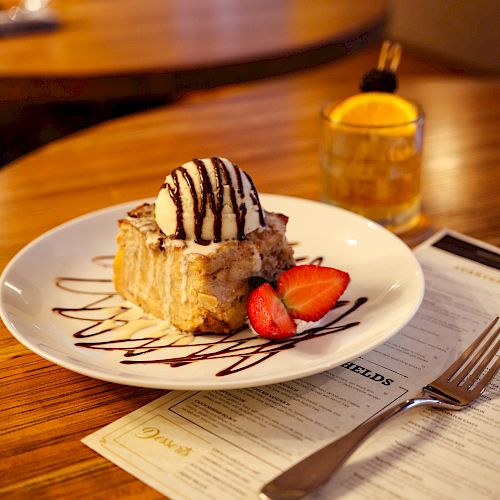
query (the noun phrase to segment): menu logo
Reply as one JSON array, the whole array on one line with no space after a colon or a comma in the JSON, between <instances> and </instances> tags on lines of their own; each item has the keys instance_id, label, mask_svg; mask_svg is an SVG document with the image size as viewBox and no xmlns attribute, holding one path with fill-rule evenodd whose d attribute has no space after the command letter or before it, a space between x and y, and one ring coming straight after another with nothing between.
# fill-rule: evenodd
<instances>
[{"instance_id":1,"label":"menu logo","mask_svg":"<svg viewBox=\"0 0 500 500\"><path fill-rule=\"evenodd\" d=\"M140 439L151 439L176 453L181 456L187 457L193 449L190 447L179 444L169 437L161 434L159 429L155 427L145 427L138 433L134 436Z\"/></svg>"},{"instance_id":2,"label":"menu logo","mask_svg":"<svg viewBox=\"0 0 500 500\"><path fill-rule=\"evenodd\" d=\"M377 372L374 372L367 368L361 366L352 362L348 362L341 365L342 367L350 370L372 380L386 386L388 386L395 381L393 379L387 378Z\"/></svg>"}]
</instances>

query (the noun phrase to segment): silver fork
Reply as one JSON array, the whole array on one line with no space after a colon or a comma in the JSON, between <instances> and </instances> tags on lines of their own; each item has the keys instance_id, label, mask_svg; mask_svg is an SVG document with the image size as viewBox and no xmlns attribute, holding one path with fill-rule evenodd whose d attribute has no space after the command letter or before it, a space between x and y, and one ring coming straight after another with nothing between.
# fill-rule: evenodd
<instances>
[{"instance_id":1,"label":"silver fork","mask_svg":"<svg viewBox=\"0 0 500 500\"><path fill-rule=\"evenodd\" d=\"M460 410L466 407L481 394L500 367L500 358L481 376L500 349L499 326L488 338L488 335L500 318L496 317L479 336L446 371L433 382L423 388L421 394L392 407L357 427L349 433L306 458L275 478L263 487L260 494L261 500L293 500L302 498L316 489L328 480L331 476L375 429L390 418L407 410L421 406L430 406L443 409Z\"/></svg>"}]
</instances>

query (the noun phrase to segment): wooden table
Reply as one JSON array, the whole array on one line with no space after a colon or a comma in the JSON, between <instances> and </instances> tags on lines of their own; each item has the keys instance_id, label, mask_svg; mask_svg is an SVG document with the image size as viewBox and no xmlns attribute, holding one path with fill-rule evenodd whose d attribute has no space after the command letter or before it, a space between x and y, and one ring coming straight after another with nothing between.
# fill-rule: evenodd
<instances>
[{"instance_id":1,"label":"wooden table","mask_svg":"<svg viewBox=\"0 0 500 500\"><path fill-rule=\"evenodd\" d=\"M318 199L319 179L317 147L320 105L327 99L346 96L354 92L356 75L349 60L297 75L192 94L172 106L105 124L48 146L4 168L0 173L0 269L31 239L52 227L77 215L123 201L155 195L166 172L195 156L223 155L232 159L251 174L260 191ZM2 325L0 329L0 349L3 389L0 395L0 454L0 493L10 498L160 498L159 494L97 455L80 443L81 438L161 395L163 391L120 386L87 378L59 367L33 354L17 342ZM425 211L436 226L447 226L498 245L500 241L500 145L497 131L500 124L500 81L402 73L401 93L421 102L427 113L423 191Z\"/></svg>"},{"instance_id":2,"label":"wooden table","mask_svg":"<svg viewBox=\"0 0 500 500\"><path fill-rule=\"evenodd\" d=\"M261 77L310 66L339 57L367 44L369 40L379 37L386 18L386 0L314 0L277 0L168 0L53 0L50 6L61 18L61 26L57 31L0 39L0 93L3 102L42 102L166 97L184 90ZM18 3L13 0L5 0L4 5Z\"/></svg>"}]
</instances>

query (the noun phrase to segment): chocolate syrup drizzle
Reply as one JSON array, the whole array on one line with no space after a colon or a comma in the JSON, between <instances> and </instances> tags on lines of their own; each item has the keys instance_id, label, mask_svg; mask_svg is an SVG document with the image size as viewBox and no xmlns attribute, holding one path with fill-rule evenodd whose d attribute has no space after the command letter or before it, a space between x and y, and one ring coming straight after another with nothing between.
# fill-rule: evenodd
<instances>
[{"instance_id":1,"label":"chocolate syrup drizzle","mask_svg":"<svg viewBox=\"0 0 500 500\"><path fill-rule=\"evenodd\" d=\"M222 242L222 215L224 204L224 186L228 186L232 210L235 217L237 229L237 240L246 240L245 229L247 210L242 176L245 176L251 187L250 195L253 205L257 207L260 225L265 226L264 214L259 199L257 191L251 179L248 175L233 164L236 176L237 188L234 187L230 172L224 162L219 157L212 157L210 161L215 172L215 185L213 187L205 162L199 159L194 159L193 162L196 166L200 182L201 192L198 197L195 181L186 168L181 165L170 173L174 185L164 183L161 188L167 190L176 208L176 231L173 235L174 239L186 239L184 224L184 210L179 176L183 177L189 189L193 202L193 212L195 229L195 243L207 246L212 241L202 238L203 225L209 208L214 216L214 237L213 242Z\"/></svg>"},{"instance_id":2,"label":"chocolate syrup drizzle","mask_svg":"<svg viewBox=\"0 0 500 500\"><path fill-rule=\"evenodd\" d=\"M206 334L193 337L193 342L188 345L177 344L169 335L128 339L106 340L106 334L128 323L125 319L115 320L118 324L103 330L98 329L106 320L112 320L121 313L128 310L125 304L116 304L116 296L111 279L95 278L57 277L55 283L59 288L70 293L87 295L93 299L85 305L78 307L53 307L53 312L66 318L88 322L89 325L74 332L72 337L82 340L74 344L79 347L104 351L123 352L122 364L161 364L176 368L196 363L225 359L229 365L217 372L215 376L226 376L248 369L261 363L286 350L292 349L300 343L352 328L360 324L360 321L342 322L351 314L369 300L363 296L351 302L344 300L337 302L332 310L339 310L339 314L332 318L332 311L326 324L316 327L310 328L290 338L273 340L257 337L247 329L225 335L215 334ZM110 269L113 256L100 256L93 259L94 264ZM323 258L318 257L308 262L320 264ZM95 288L86 290L87 284L93 284Z\"/></svg>"}]
</instances>

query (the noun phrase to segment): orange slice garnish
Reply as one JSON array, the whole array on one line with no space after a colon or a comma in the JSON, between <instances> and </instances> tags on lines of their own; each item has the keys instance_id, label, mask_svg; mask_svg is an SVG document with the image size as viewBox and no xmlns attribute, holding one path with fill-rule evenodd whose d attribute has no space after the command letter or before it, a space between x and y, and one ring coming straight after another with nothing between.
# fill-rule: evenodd
<instances>
[{"instance_id":1,"label":"orange slice garnish","mask_svg":"<svg viewBox=\"0 0 500 500\"><path fill-rule=\"evenodd\" d=\"M419 116L419 109L412 103L394 94L379 92L367 92L358 94L348 98L334 108L329 117L332 122L341 126L343 125L363 128L366 127L380 127L379 133L413 133L415 129L414 125ZM394 131L389 130L393 127L395 127Z\"/></svg>"}]
</instances>

